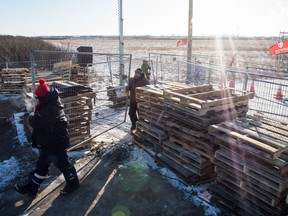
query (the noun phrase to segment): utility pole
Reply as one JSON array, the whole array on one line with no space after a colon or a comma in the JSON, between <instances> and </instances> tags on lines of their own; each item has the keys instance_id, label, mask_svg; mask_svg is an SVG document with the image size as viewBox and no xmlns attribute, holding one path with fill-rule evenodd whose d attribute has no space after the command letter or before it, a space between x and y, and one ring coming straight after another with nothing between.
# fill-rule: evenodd
<instances>
[{"instance_id":1,"label":"utility pole","mask_svg":"<svg viewBox=\"0 0 288 216\"><path fill-rule=\"evenodd\" d=\"M120 85L124 85L123 74L124 76L124 49L123 32L123 22L122 5L122 0L119 0L119 46L120 62L119 69Z\"/></svg>"},{"instance_id":2,"label":"utility pole","mask_svg":"<svg viewBox=\"0 0 288 216\"><path fill-rule=\"evenodd\" d=\"M193 21L192 23L193 17L193 0L189 0L189 8L188 25L188 30L187 51L187 72L186 83L188 84L192 82L192 33Z\"/></svg>"}]
</instances>

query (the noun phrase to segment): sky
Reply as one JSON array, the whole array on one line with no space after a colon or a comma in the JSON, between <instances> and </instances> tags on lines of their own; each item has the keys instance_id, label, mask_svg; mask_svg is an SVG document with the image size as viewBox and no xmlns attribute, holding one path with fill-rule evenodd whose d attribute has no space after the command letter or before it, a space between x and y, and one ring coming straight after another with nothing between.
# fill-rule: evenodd
<instances>
[{"instance_id":1,"label":"sky","mask_svg":"<svg viewBox=\"0 0 288 216\"><path fill-rule=\"evenodd\" d=\"M47 1L35 0L1 0L0 35L44 36L81 35L119 35L118 20L118 0L51 0ZM287 0L193 0L193 36L222 35L257 36L279 36L279 32L288 32L288 21ZM123 15L124 35L151 35L160 36L164 35L171 36L184 36L188 34L188 22L189 0L123 0Z\"/></svg>"}]
</instances>

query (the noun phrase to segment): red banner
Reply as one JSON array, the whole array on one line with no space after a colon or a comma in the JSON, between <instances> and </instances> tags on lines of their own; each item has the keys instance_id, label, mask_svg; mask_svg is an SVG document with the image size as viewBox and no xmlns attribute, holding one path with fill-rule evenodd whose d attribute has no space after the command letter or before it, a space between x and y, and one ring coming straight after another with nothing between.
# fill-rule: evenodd
<instances>
[{"instance_id":1,"label":"red banner","mask_svg":"<svg viewBox=\"0 0 288 216\"><path fill-rule=\"evenodd\" d=\"M283 41L277 44L272 45L269 49L270 50L270 54L272 55L283 54L288 52L288 40L284 40L286 41Z\"/></svg>"},{"instance_id":2,"label":"red banner","mask_svg":"<svg viewBox=\"0 0 288 216\"><path fill-rule=\"evenodd\" d=\"M185 39L180 39L182 40L177 41L176 46L186 45L188 41L187 38L183 38Z\"/></svg>"}]
</instances>

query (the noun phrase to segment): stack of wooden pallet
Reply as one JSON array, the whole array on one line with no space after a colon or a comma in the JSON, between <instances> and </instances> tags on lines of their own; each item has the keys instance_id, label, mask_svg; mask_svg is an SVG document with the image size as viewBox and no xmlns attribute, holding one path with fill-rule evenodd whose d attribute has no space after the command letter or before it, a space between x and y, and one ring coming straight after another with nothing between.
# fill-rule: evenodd
<instances>
[{"instance_id":1,"label":"stack of wooden pallet","mask_svg":"<svg viewBox=\"0 0 288 216\"><path fill-rule=\"evenodd\" d=\"M284 201L288 193L288 135L288 122L281 122L263 115L256 114L253 116L249 116L235 119L235 120L214 125L209 127L209 132L214 138L215 144L220 145L220 149L215 152L214 162L217 175L217 183L213 189L214 194L219 198L222 203L236 212L241 215L287 215L287 205Z\"/></svg>"},{"instance_id":2,"label":"stack of wooden pallet","mask_svg":"<svg viewBox=\"0 0 288 216\"><path fill-rule=\"evenodd\" d=\"M72 61L70 60L66 61L65 61L54 63L53 66L53 73L58 75L62 77L63 80L70 80L71 75Z\"/></svg>"},{"instance_id":3,"label":"stack of wooden pallet","mask_svg":"<svg viewBox=\"0 0 288 216\"><path fill-rule=\"evenodd\" d=\"M165 103L165 112L174 117L190 124L199 129L204 128L212 124L221 122L226 120L233 119L238 116L245 116L248 110L248 100L253 97L253 93L244 92L240 92L240 90L238 95L233 90L229 88L225 89L216 89L211 85L205 85L201 86L187 88L171 91L164 91Z\"/></svg>"},{"instance_id":4,"label":"stack of wooden pallet","mask_svg":"<svg viewBox=\"0 0 288 216\"><path fill-rule=\"evenodd\" d=\"M137 88L136 92L136 96L138 103L140 121L137 124L137 130L134 136L134 140L138 141L138 143L150 143L150 147L157 153L157 157L166 164L177 171L191 183L200 183L210 180L215 176L214 165L210 160L218 146L210 140L210 136L208 133L208 126L214 123L222 122L228 119L232 119L238 116L246 115L248 108L248 99L253 95L248 93L234 94L231 89L214 89L212 85L207 85L195 87L183 86L183 85L176 89L168 89L158 90L143 88ZM148 134L152 137L147 138Z\"/></svg>"},{"instance_id":5,"label":"stack of wooden pallet","mask_svg":"<svg viewBox=\"0 0 288 216\"><path fill-rule=\"evenodd\" d=\"M136 88L136 99L138 104L139 114L139 120L137 123L137 131L133 135L133 141L139 145L153 155L157 152L162 151L162 141L167 138L167 134L164 131L164 127L163 120L165 117L160 118L162 114L164 105L163 90L157 88L145 87Z\"/></svg>"},{"instance_id":6,"label":"stack of wooden pallet","mask_svg":"<svg viewBox=\"0 0 288 216\"><path fill-rule=\"evenodd\" d=\"M71 66L71 75L70 80L78 83L82 85L87 86L89 85L89 74L88 67L84 67L77 64Z\"/></svg>"},{"instance_id":7,"label":"stack of wooden pallet","mask_svg":"<svg viewBox=\"0 0 288 216\"><path fill-rule=\"evenodd\" d=\"M63 80L62 76L56 75L58 74L53 74L50 72L40 72L42 73L37 73L37 75L35 77L35 89L36 89L39 83L38 82L40 78L44 78L46 80L47 84L51 84L56 81L61 81ZM32 91L32 78L30 73L28 77L27 75L24 79L24 83L23 90L24 95L28 95L28 97L32 97L31 93Z\"/></svg>"},{"instance_id":8,"label":"stack of wooden pallet","mask_svg":"<svg viewBox=\"0 0 288 216\"><path fill-rule=\"evenodd\" d=\"M195 184L209 181L215 176L214 165L211 160L215 151L219 147L215 143L211 142L211 138L208 132L208 126L216 122L220 122L240 116L245 116L248 110L248 100L252 95L242 92L239 94L232 93L232 89L216 89L211 85L202 85L204 86L189 87L171 91L172 90L164 91L164 108L168 121L165 122L165 130L169 136L169 140L163 142L163 158L173 161L170 166L177 164L177 166L181 165L183 169L175 168L183 173L183 175L188 173L187 180Z\"/></svg>"},{"instance_id":9,"label":"stack of wooden pallet","mask_svg":"<svg viewBox=\"0 0 288 216\"><path fill-rule=\"evenodd\" d=\"M60 98L64 105L64 111L66 115L68 122L69 126L68 131L71 143L71 147L90 137L90 124L92 117L92 99L96 97L96 95L91 88L86 87L70 81L63 81L61 82L53 82L52 86L58 89L60 94Z\"/></svg>"},{"instance_id":10,"label":"stack of wooden pallet","mask_svg":"<svg viewBox=\"0 0 288 216\"><path fill-rule=\"evenodd\" d=\"M22 93L22 91L24 84L24 78L29 75L29 70L25 68L13 68L9 69L2 69L1 72L1 86L0 90L2 94L18 94Z\"/></svg>"},{"instance_id":11,"label":"stack of wooden pallet","mask_svg":"<svg viewBox=\"0 0 288 216\"><path fill-rule=\"evenodd\" d=\"M209 136L205 130L200 130L194 127L193 125L185 123L185 122L179 119L169 117L169 121L165 122L165 132L169 135L169 139L162 142L163 149L162 153L159 157L162 161L175 170L183 176L187 182L194 184L202 183L208 181L209 181L215 177L214 166L210 159L214 154L215 150L217 149L217 145L216 145L210 141Z\"/></svg>"},{"instance_id":12,"label":"stack of wooden pallet","mask_svg":"<svg viewBox=\"0 0 288 216\"><path fill-rule=\"evenodd\" d=\"M173 90L183 88L184 84L178 83L163 83L156 86L156 87L152 86L140 87L136 88L136 99L138 103L139 116L139 120L137 123L137 131L133 135L133 141L137 144L143 148L152 155L155 156L157 152L162 152L162 141L168 137L164 130L164 123L166 116L164 112L164 89L169 89Z\"/></svg>"}]
</instances>

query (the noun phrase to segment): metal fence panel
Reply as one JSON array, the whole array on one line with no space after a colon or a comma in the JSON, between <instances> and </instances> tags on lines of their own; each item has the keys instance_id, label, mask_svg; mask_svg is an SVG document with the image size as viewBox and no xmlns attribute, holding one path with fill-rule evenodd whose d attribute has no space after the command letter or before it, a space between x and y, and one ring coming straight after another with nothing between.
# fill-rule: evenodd
<instances>
[{"instance_id":1,"label":"metal fence panel","mask_svg":"<svg viewBox=\"0 0 288 216\"><path fill-rule=\"evenodd\" d=\"M64 110L70 119L70 123L76 128L75 133L84 130L83 138L87 140L88 136L84 137L85 133L91 132L89 137L93 137L113 128L126 121L127 107L127 96L124 91L126 85L130 76L131 64L131 55L124 55L120 63L120 55L116 54L73 52L41 51L33 51L31 54L31 84L30 92L34 92L35 87L40 77L45 78L50 85L56 87L62 95L65 107ZM90 62L80 62L85 59L85 55L91 55ZM104 122L107 127L102 127Z\"/></svg>"}]
</instances>

